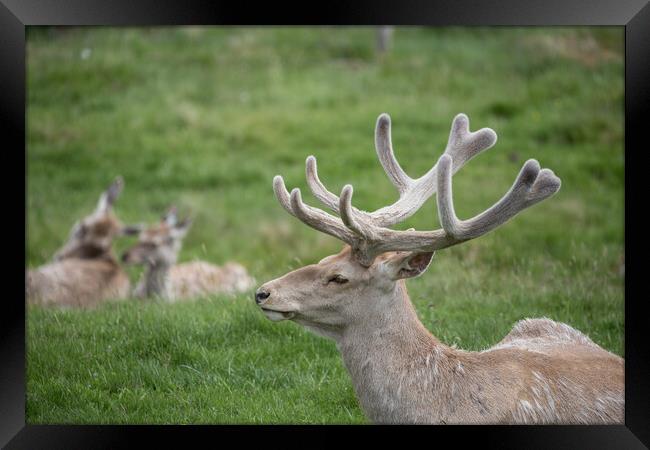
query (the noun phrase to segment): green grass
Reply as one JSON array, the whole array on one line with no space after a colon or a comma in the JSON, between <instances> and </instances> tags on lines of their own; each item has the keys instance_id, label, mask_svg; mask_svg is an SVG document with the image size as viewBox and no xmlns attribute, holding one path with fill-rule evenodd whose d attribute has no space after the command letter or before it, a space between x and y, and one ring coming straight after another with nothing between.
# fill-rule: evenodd
<instances>
[{"instance_id":1,"label":"green grass","mask_svg":"<svg viewBox=\"0 0 650 450\"><path fill-rule=\"evenodd\" d=\"M382 57L375 54L373 28L133 28L28 29L27 265L33 267L44 263L63 242L75 220L91 212L100 193L118 173L127 183L115 211L124 222L156 221L170 203L195 216L195 224L186 239L179 260L240 261L261 283L338 251L342 244L301 224L282 210L271 191L272 176L282 173L289 187L301 187L305 200L315 205L304 180L304 160L309 153L318 156L320 177L336 193L346 182L355 185L355 205L370 211L395 200L397 194L381 170L373 148L374 123L380 112L389 112L393 121L393 141L399 161L410 175L419 176L430 168L444 148L452 118L461 111L469 115L472 130L491 126L500 137L495 147L468 164L453 180L457 214L464 219L488 207L508 189L525 159L535 158L562 178L561 192L483 238L438 253L427 273L407 285L422 322L444 342L477 351L498 342L519 318L544 316L571 324L611 351L623 355L623 176L623 29L603 28L494 28L396 29L392 51ZM130 301L89 311L29 309L27 325L27 423L365 423L350 382L333 342L314 336L293 323L271 323L256 309L249 294L233 299L214 298L176 305ZM431 201L399 228L437 229L435 201ZM126 238L115 243L118 253L134 241Z\"/></svg>"}]
</instances>

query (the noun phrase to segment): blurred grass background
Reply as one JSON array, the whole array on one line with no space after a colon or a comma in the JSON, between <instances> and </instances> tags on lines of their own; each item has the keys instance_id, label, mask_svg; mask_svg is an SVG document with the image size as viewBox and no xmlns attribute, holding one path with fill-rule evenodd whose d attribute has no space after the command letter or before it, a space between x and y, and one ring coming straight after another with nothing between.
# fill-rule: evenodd
<instances>
[{"instance_id":1,"label":"blurred grass background","mask_svg":"<svg viewBox=\"0 0 650 450\"><path fill-rule=\"evenodd\" d=\"M282 173L289 188L300 187L307 202L318 205L305 186L304 160L310 153L318 157L320 178L336 193L348 182L355 186L355 206L371 211L396 200L397 194L377 161L373 142L375 120L382 111L392 115L394 149L403 168L414 178L429 170L444 149L452 118L461 111L469 116L471 130L491 126L499 136L496 146L470 162L454 178L455 205L459 217L468 218L490 206L506 192L526 159L535 158L562 178L561 192L479 240L439 252L425 275L407 284L423 323L445 343L477 351L498 342L519 318L544 316L573 325L610 350L623 356L623 210L624 188L623 117L623 28L396 28L389 52L377 54L374 28L210 28L29 28L27 35L27 266L43 265L65 240L73 223L93 210L99 194L118 173L124 177L126 187L115 208L123 222L156 221L171 202L196 217L178 261L200 258L219 264L232 259L245 264L260 283L338 251L342 243L307 227L284 212L271 191L272 176ZM174 306L151 302L112 303L93 311L28 310L27 423L365 423L334 343L312 335L293 323L270 324L254 306L251 293L234 299L211 298ZM438 229L434 200L397 228ZM134 241L126 237L115 244L118 253ZM128 269L134 283L139 270Z\"/></svg>"}]
</instances>

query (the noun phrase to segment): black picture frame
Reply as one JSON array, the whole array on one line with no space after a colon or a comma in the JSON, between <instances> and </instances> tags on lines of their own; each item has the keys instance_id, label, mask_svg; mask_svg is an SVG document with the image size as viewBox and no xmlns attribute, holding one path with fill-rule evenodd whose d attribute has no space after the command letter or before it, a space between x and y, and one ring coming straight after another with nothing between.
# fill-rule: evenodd
<instances>
[{"instance_id":1,"label":"black picture frame","mask_svg":"<svg viewBox=\"0 0 650 450\"><path fill-rule=\"evenodd\" d=\"M0 0L0 107L5 175L2 179L5 197L16 190L21 173L26 177L26 74L25 33L28 25L113 25L123 26L170 25L263 25L268 24L291 25L481 25L513 26L564 25L568 26L615 25L625 27L625 192L638 193L638 200L632 195L625 197L625 258L626 272L625 295L625 426L528 426L408 427L409 440L420 436L432 444L442 437L460 444L476 438L482 447L513 448L630 449L650 447L649 344L643 332L647 319L643 313L644 291L634 294L633 286L640 283L640 259L643 249L639 228L644 223L633 202L642 202L643 188L636 186L646 171L644 158L648 151L643 119L650 110L650 6L646 0L503 0L498 3L478 0L406 1L386 5L373 1L278 4L270 1L254 7L243 2L99 0ZM66 426L25 424L25 305L20 298L19 264L12 257L6 264L5 275L10 291L6 292L0 320L0 444L10 448L115 448L132 446L135 438L170 443L176 441L185 445L205 438L211 447L223 441L222 431L237 432L238 439L255 437L248 426ZM253 431L288 434L298 443L306 433L320 432L319 443L340 442L335 431L352 431L350 427L274 427L260 426ZM368 427L354 427L353 432L381 439L388 433L403 431L403 427ZM25 223L14 212L4 224L12 236L26 233ZM23 209L26 204L26 182L24 186ZM24 247L19 250L25 258Z\"/></svg>"}]
</instances>

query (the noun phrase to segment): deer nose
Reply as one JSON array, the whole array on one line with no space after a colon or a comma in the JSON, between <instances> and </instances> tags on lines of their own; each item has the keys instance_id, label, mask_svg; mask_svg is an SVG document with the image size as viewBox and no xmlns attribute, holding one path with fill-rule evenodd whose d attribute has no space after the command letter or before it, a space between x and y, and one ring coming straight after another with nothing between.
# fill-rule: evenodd
<instances>
[{"instance_id":1,"label":"deer nose","mask_svg":"<svg viewBox=\"0 0 650 450\"><path fill-rule=\"evenodd\" d=\"M257 304L261 304L263 300L267 299L270 295L270 293L266 291L262 290L258 290L255 295L255 300Z\"/></svg>"}]
</instances>

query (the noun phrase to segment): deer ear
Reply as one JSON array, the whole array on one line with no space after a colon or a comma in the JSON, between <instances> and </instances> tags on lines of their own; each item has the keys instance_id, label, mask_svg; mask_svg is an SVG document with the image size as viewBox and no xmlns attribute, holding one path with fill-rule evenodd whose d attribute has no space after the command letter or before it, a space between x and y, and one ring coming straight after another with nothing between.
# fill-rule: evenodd
<instances>
[{"instance_id":1,"label":"deer ear","mask_svg":"<svg viewBox=\"0 0 650 450\"><path fill-rule=\"evenodd\" d=\"M177 212L177 208L173 205L168 208L168 209L166 213L162 216L161 221L171 227L177 226L176 225L178 221Z\"/></svg>"},{"instance_id":2,"label":"deer ear","mask_svg":"<svg viewBox=\"0 0 650 450\"><path fill-rule=\"evenodd\" d=\"M105 213L111 210L114 203L117 198L120 194L123 188L124 184L123 178L119 175L108 188L107 190L102 193L98 202L96 210L96 213Z\"/></svg>"},{"instance_id":3,"label":"deer ear","mask_svg":"<svg viewBox=\"0 0 650 450\"><path fill-rule=\"evenodd\" d=\"M395 280L417 277L426 271L432 259L435 252L407 252L409 253L398 252L387 261L386 265L388 269L390 277Z\"/></svg>"},{"instance_id":4,"label":"deer ear","mask_svg":"<svg viewBox=\"0 0 650 450\"><path fill-rule=\"evenodd\" d=\"M188 217L181 221L175 224L171 229L171 233L173 237L178 239L182 238L186 235L190 228L192 224L192 218Z\"/></svg>"}]
</instances>

